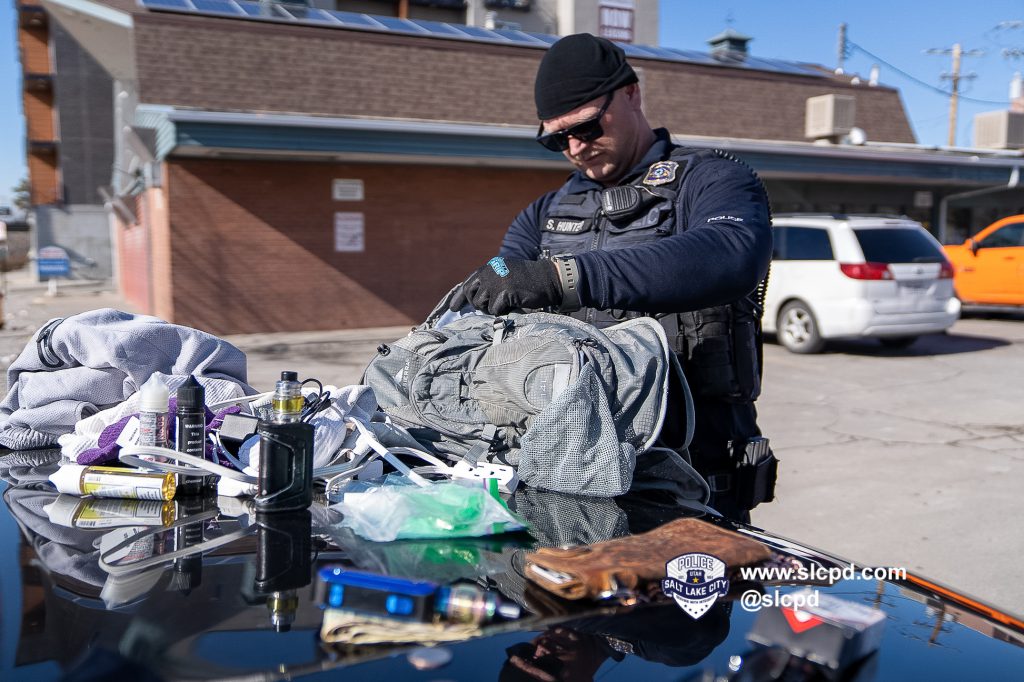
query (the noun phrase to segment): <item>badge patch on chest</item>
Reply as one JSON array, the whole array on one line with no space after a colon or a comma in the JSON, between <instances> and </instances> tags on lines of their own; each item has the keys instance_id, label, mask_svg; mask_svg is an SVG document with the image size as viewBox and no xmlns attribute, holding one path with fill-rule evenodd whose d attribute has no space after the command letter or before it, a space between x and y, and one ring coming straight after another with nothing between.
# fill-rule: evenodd
<instances>
[{"instance_id":1,"label":"badge patch on chest","mask_svg":"<svg viewBox=\"0 0 1024 682\"><path fill-rule=\"evenodd\" d=\"M675 180L678 167L678 163L671 161L663 161L655 163L651 166L643 180L643 184L655 186L669 183Z\"/></svg>"},{"instance_id":2,"label":"badge patch on chest","mask_svg":"<svg viewBox=\"0 0 1024 682\"><path fill-rule=\"evenodd\" d=\"M560 233L575 234L585 231L586 227L586 220L580 219L547 219L544 229L547 231Z\"/></svg>"}]
</instances>

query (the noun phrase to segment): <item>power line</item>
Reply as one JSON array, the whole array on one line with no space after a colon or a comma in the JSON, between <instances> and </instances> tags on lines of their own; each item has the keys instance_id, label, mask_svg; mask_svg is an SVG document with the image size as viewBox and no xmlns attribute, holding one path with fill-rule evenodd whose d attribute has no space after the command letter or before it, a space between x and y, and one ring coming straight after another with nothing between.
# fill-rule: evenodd
<instances>
[{"instance_id":1,"label":"power line","mask_svg":"<svg viewBox=\"0 0 1024 682\"><path fill-rule=\"evenodd\" d=\"M926 82L912 75L859 45L853 42L848 40L847 44L852 48L883 64L889 68L915 83L923 87L933 91L946 97L952 97L953 93ZM973 98L968 96L960 95L960 99L974 103L1005 106L1007 101L996 101Z\"/></svg>"}]
</instances>

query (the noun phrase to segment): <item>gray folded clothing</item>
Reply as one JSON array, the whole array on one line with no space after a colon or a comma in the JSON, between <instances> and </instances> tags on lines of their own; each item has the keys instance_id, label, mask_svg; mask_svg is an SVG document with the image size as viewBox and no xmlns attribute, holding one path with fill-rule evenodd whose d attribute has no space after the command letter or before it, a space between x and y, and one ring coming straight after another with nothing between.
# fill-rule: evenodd
<instances>
[{"instance_id":1,"label":"gray folded clothing","mask_svg":"<svg viewBox=\"0 0 1024 682\"><path fill-rule=\"evenodd\" d=\"M246 361L244 353L224 340L203 331L169 323L152 316L137 315L111 309L100 309L50 321L40 329L7 371L8 393L0 405L0 444L13 450L56 446L58 436L72 431L79 420L123 401L137 391L154 372L225 379L238 383L247 395L256 391L247 384Z\"/></svg>"}]
</instances>

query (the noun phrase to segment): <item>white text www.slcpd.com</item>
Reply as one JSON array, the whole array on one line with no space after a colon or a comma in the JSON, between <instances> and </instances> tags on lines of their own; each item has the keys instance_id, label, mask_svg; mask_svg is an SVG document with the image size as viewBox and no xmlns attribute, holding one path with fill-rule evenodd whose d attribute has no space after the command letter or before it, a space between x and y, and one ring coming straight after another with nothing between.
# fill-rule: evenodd
<instances>
[{"instance_id":1,"label":"white text www.slcpd.com","mask_svg":"<svg viewBox=\"0 0 1024 682\"><path fill-rule=\"evenodd\" d=\"M826 581L830 584L843 580L906 580L907 572L905 568L887 567L858 567L853 564L843 567L834 566L827 567L816 564L809 564L795 568L787 566L749 566L740 568L741 580L760 582L791 582Z\"/></svg>"}]
</instances>

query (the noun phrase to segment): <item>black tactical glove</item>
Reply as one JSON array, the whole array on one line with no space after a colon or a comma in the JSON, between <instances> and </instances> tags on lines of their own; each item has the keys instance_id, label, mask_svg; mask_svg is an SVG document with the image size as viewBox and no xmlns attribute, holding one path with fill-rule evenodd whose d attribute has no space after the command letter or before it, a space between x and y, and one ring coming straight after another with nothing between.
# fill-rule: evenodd
<instances>
[{"instance_id":1,"label":"black tactical glove","mask_svg":"<svg viewBox=\"0 0 1024 682\"><path fill-rule=\"evenodd\" d=\"M468 302L481 311L493 315L501 315L517 309L535 309L560 305L562 298L562 290L556 266L549 260L533 261L495 257L471 274L463 283L450 302L449 308L453 311L458 311Z\"/></svg>"}]
</instances>

